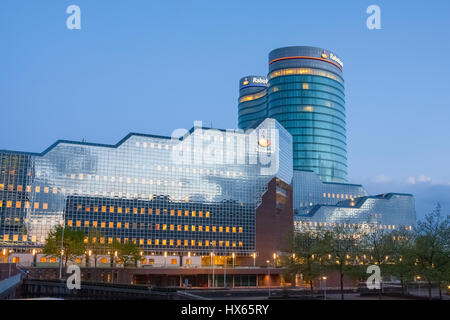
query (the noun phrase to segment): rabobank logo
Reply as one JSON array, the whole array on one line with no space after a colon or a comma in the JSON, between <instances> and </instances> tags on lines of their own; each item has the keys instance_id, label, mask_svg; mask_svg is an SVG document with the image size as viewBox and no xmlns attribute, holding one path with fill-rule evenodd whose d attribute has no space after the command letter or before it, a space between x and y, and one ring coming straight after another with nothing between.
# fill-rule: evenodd
<instances>
[{"instance_id":1,"label":"rabobank logo","mask_svg":"<svg viewBox=\"0 0 450 320\"><path fill-rule=\"evenodd\" d=\"M321 56L323 59L327 59L328 57L325 51L326 50L324 50L321 55Z\"/></svg>"},{"instance_id":2,"label":"rabobank logo","mask_svg":"<svg viewBox=\"0 0 450 320\"><path fill-rule=\"evenodd\" d=\"M266 84L268 83L268 79L267 78L259 77L253 77L252 79L252 83L257 84Z\"/></svg>"},{"instance_id":3,"label":"rabobank logo","mask_svg":"<svg viewBox=\"0 0 450 320\"><path fill-rule=\"evenodd\" d=\"M330 53L330 59L336 62L343 68L343 62L336 56L332 53Z\"/></svg>"},{"instance_id":4,"label":"rabobank logo","mask_svg":"<svg viewBox=\"0 0 450 320\"><path fill-rule=\"evenodd\" d=\"M248 85L249 83L248 79L246 77L243 82L243 85Z\"/></svg>"}]
</instances>

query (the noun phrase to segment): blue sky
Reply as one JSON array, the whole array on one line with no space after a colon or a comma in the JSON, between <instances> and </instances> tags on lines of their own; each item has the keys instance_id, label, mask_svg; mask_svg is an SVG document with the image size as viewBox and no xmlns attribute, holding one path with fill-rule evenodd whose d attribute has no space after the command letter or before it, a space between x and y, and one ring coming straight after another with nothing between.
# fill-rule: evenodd
<instances>
[{"instance_id":1,"label":"blue sky","mask_svg":"<svg viewBox=\"0 0 450 320\"><path fill-rule=\"evenodd\" d=\"M445 0L423 1L382 1L378 0L332 1L175 1L1 0L0 5L0 103L2 123L0 127L0 149L41 152L57 139L86 140L90 142L116 143L130 131L168 135L176 128L190 128L196 119L220 128L235 128L237 124L238 79L249 74L267 74L268 52L275 48L290 45L309 45L323 47L334 51L343 59L346 86L349 174L351 182L365 184L371 193L395 191L416 193L419 218L440 200L445 210L450 211L450 135L449 131L450 107L449 53L450 43L448 39L450 2ZM375 3L381 7L381 30L367 30L366 25L366 7ZM66 9L71 3L81 7L81 30L67 30L66 25Z\"/></svg>"}]
</instances>

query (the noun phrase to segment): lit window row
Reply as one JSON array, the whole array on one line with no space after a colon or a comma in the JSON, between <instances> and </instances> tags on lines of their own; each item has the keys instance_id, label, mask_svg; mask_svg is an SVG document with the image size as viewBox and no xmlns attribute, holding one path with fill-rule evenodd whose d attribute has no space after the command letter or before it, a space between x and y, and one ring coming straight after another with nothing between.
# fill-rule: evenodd
<instances>
[{"instance_id":1,"label":"lit window row","mask_svg":"<svg viewBox=\"0 0 450 320\"><path fill-rule=\"evenodd\" d=\"M274 71L269 74L269 78L271 79L282 76L291 75L312 75L326 77L332 79L341 83L343 83L343 80L339 77L333 73L317 69L307 68L289 68L285 69L282 69Z\"/></svg>"},{"instance_id":2,"label":"lit window row","mask_svg":"<svg viewBox=\"0 0 450 320\"><path fill-rule=\"evenodd\" d=\"M243 247L243 241L235 242L231 241L201 240L191 240L183 239L185 240L175 239L149 239L141 238L139 239L131 239L132 242L141 246L145 245L164 246L181 246L190 247L195 246L200 247L204 246L207 247L211 246L228 247ZM126 243L131 240L127 238L99 237L98 241L103 244L107 242L108 244L112 244L114 240L120 243ZM97 241L98 240L93 238L91 242L92 243L98 242ZM88 238L85 238L85 243L88 243Z\"/></svg>"},{"instance_id":3,"label":"lit window row","mask_svg":"<svg viewBox=\"0 0 450 320\"><path fill-rule=\"evenodd\" d=\"M255 94L249 95L244 96L239 99L240 104L241 103L258 99L266 95L267 94L267 90L262 90L262 91Z\"/></svg>"},{"instance_id":4,"label":"lit window row","mask_svg":"<svg viewBox=\"0 0 450 320\"><path fill-rule=\"evenodd\" d=\"M302 221L297 221L299 222L294 222L294 226L306 226L323 227L321 226L328 227L337 227L335 226L346 228L356 228L356 227L360 228L365 225L360 224L352 223L354 224L345 223L341 224L341 223L320 222L314 221L315 222L309 221L306 222ZM394 230L396 229L396 225L379 225L380 230L381 229ZM407 230L412 230L412 226L405 226L406 231Z\"/></svg>"},{"instance_id":5,"label":"lit window row","mask_svg":"<svg viewBox=\"0 0 450 320\"><path fill-rule=\"evenodd\" d=\"M108 213L121 213L130 214L130 213L137 214L144 214L148 213L150 215L168 215L173 216L198 217L204 217L209 218L212 214L208 211L204 212L202 211L176 210L146 208L142 207L141 208L133 207L132 208L128 207L102 206L95 206L91 207L87 206L84 209L87 212L91 212L98 213L96 212ZM77 211L83 210L83 206L80 203L77 207Z\"/></svg>"},{"instance_id":6,"label":"lit window row","mask_svg":"<svg viewBox=\"0 0 450 320\"><path fill-rule=\"evenodd\" d=\"M28 201L26 201L22 203L22 201L5 201L5 204L7 208L22 208L22 206L27 209L32 207L35 209L40 209L47 210L48 208L48 203L42 203L42 205L41 207L39 202L33 202L32 206L31 203ZM0 208L3 207L4 200L0 200Z\"/></svg>"},{"instance_id":7,"label":"lit window row","mask_svg":"<svg viewBox=\"0 0 450 320\"><path fill-rule=\"evenodd\" d=\"M191 225L185 225L163 224L154 224L156 230L165 231L177 231L210 232L241 233L243 232L243 227L215 226ZM110 222L100 221L102 222L83 220L85 221L77 220L68 220L67 224L71 227L92 227L96 228L98 227L103 228L107 228L114 229L112 228L122 229L120 228L128 229L130 228L130 222L116 222L108 221ZM135 222L131 224L132 229L137 229L137 223ZM141 222L141 229L143 225ZM150 225L147 227L151 227L151 223Z\"/></svg>"},{"instance_id":8,"label":"lit window row","mask_svg":"<svg viewBox=\"0 0 450 320\"><path fill-rule=\"evenodd\" d=\"M323 198L331 198L344 199L349 199L349 198L353 200L355 198L360 197L360 195L353 195L343 194L327 193L323 193Z\"/></svg>"}]
</instances>

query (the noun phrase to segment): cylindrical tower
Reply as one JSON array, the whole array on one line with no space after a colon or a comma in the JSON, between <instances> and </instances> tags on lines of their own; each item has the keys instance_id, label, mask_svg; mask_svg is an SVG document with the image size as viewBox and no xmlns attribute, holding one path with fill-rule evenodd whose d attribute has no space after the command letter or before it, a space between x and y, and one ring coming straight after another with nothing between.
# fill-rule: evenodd
<instances>
[{"instance_id":1,"label":"cylindrical tower","mask_svg":"<svg viewBox=\"0 0 450 320\"><path fill-rule=\"evenodd\" d=\"M240 79L239 84L238 124L239 128L245 130L254 127L267 117L267 95L268 79L263 76L247 76Z\"/></svg>"},{"instance_id":2,"label":"cylindrical tower","mask_svg":"<svg viewBox=\"0 0 450 320\"><path fill-rule=\"evenodd\" d=\"M331 51L320 48L301 46L277 48L269 53L269 62L268 117L278 120L293 136L294 170L311 170L318 174L322 181L329 182L347 182L346 134L343 65L341 59Z\"/></svg>"}]
</instances>

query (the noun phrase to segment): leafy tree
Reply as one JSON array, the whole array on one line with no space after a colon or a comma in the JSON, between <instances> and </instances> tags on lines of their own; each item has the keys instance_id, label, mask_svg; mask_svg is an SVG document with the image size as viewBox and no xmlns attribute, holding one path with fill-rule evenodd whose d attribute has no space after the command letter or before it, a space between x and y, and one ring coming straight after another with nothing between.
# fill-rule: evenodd
<instances>
[{"instance_id":1,"label":"leafy tree","mask_svg":"<svg viewBox=\"0 0 450 320\"><path fill-rule=\"evenodd\" d=\"M115 265L116 258L118 257L121 247L121 244L115 239L111 242L113 243L108 244L107 247L108 251L107 252L110 258L110 267L114 267Z\"/></svg>"},{"instance_id":2,"label":"leafy tree","mask_svg":"<svg viewBox=\"0 0 450 320\"><path fill-rule=\"evenodd\" d=\"M98 260L98 256L107 252L108 250L108 245L104 243L101 243L100 240L103 236L103 235L98 229L94 228L93 228L88 231L88 241L86 246L88 251L91 250L92 255L94 260L94 266L96 269Z\"/></svg>"},{"instance_id":3,"label":"leafy tree","mask_svg":"<svg viewBox=\"0 0 450 320\"><path fill-rule=\"evenodd\" d=\"M81 255L85 252L84 235L83 231L79 230L75 230L69 227L56 226L48 235L45 245L43 249L43 253L48 256L61 256L61 243L62 241L64 267L67 268L68 261L73 261L76 257Z\"/></svg>"},{"instance_id":4,"label":"leafy tree","mask_svg":"<svg viewBox=\"0 0 450 320\"><path fill-rule=\"evenodd\" d=\"M141 258L140 254L139 249L136 244L130 241L128 241L118 246L118 256L119 258L122 262L124 267L135 265L133 266L137 267L137 263L140 259Z\"/></svg>"},{"instance_id":5,"label":"leafy tree","mask_svg":"<svg viewBox=\"0 0 450 320\"><path fill-rule=\"evenodd\" d=\"M295 279L296 274L301 274L304 280L310 284L311 295L313 295L314 285L314 281L320 276L322 271L320 265L321 262L319 258L320 256L318 252L320 246L321 236L321 231L306 227L305 227L294 235L294 243L293 247L294 255L291 257L285 257L282 259L282 263L286 268L286 273Z\"/></svg>"},{"instance_id":6,"label":"leafy tree","mask_svg":"<svg viewBox=\"0 0 450 320\"><path fill-rule=\"evenodd\" d=\"M337 224L331 228L326 230L323 238L321 252L328 252L328 256L327 265L329 270L335 270L339 273L340 279L341 300L344 300L344 284L343 280L345 275L352 278L361 274L361 270L359 262L359 257L361 253L361 249L359 245L360 240L363 235L362 230L357 226L351 226L347 223Z\"/></svg>"},{"instance_id":7,"label":"leafy tree","mask_svg":"<svg viewBox=\"0 0 450 320\"><path fill-rule=\"evenodd\" d=\"M388 273L396 277L400 280L402 292L402 295L405 295L405 286L408 281L413 278L415 271L414 265L415 259L413 249L413 242L414 244L413 234L405 229L401 227L391 233L392 241L390 242L389 255Z\"/></svg>"},{"instance_id":8,"label":"leafy tree","mask_svg":"<svg viewBox=\"0 0 450 320\"><path fill-rule=\"evenodd\" d=\"M450 216L442 217L440 204L438 203L435 209L430 213L426 215L423 221L419 221L415 230L416 235L413 250L416 257L415 267L417 271L428 283L428 294L430 301L432 298L432 283L438 283L440 295L442 299L441 285L449 281L450 273L450 223Z\"/></svg>"},{"instance_id":9,"label":"leafy tree","mask_svg":"<svg viewBox=\"0 0 450 320\"><path fill-rule=\"evenodd\" d=\"M380 226L372 229L369 233L364 236L361 245L363 254L371 258L365 259L368 263L377 265L381 271L381 289L379 292L381 299L381 294L383 290L383 282L387 277L390 263L389 259L393 249L393 237L389 231L387 231Z\"/></svg>"}]
</instances>

